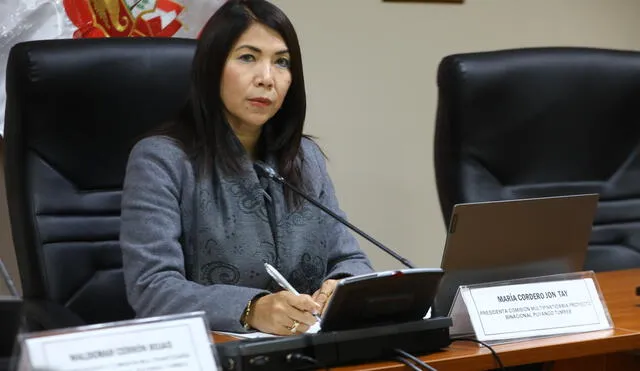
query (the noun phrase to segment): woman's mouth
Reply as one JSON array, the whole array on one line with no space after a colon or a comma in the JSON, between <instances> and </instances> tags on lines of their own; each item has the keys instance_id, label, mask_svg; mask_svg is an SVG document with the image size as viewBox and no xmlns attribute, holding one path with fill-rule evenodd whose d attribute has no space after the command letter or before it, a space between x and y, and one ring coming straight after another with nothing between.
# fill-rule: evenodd
<instances>
[{"instance_id":1,"label":"woman's mouth","mask_svg":"<svg viewBox=\"0 0 640 371\"><path fill-rule=\"evenodd\" d=\"M260 107L266 107L272 104L272 102L270 99L262 97L256 97L258 98L253 98L249 99L249 101L252 105Z\"/></svg>"}]
</instances>

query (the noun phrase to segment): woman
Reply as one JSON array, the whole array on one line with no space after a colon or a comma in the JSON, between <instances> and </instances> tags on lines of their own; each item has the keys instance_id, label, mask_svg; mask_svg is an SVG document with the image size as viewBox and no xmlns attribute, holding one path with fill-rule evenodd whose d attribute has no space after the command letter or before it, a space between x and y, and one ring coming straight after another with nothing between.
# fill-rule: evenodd
<instances>
[{"instance_id":1,"label":"woman","mask_svg":"<svg viewBox=\"0 0 640 371\"><path fill-rule=\"evenodd\" d=\"M339 278L372 272L371 265L348 230L292 192L256 173L252 163L258 159L272 166L291 183L307 192L332 209L341 212L320 150L314 142L303 135L306 101L300 48L294 28L281 10L265 0L229 0L213 15L201 33L193 64L190 98L177 120L157 135L150 136L137 143L130 154L123 191L121 241L128 299L139 317L204 310L213 330L238 332L254 330L281 335L304 332L317 321L313 313L321 313ZM274 265L302 295L296 296L279 288L264 270L264 261Z\"/></svg>"}]
</instances>

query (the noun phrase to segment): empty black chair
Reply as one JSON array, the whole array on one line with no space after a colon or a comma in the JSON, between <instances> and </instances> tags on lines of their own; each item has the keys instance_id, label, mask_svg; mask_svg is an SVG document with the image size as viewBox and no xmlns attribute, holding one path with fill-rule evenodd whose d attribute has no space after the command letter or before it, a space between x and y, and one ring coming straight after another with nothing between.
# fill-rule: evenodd
<instances>
[{"instance_id":1,"label":"empty black chair","mask_svg":"<svg viewBox=\"0 0 640 371\"><path fill-rule=\"evenodd\" d=\"M448 224L453 205L457 203L598 192L600 200L584 269L601 271L640 267L640 56L640 52L584 48L557 47L504 50L451 55L442 59L438 72L438 103L435 138L435 172L442 214Z\"/></svg>"},{"instance_id":2,"label":"empty black chair","mask_svg":"<svg viewBox=\"0 0 640 371\"><path fill-rule=\"evenodd\" d=\"M192 58L195 51L196 40L175 39L124 38L117 39L53 40L28 42L15 45L10 52L7 69L6 136L6 184L11 226L27 312L32 327L47 329L82 324L91 324L132 318L134 314L126 299L119 239L121 191L129 150L140 137L175 114L186 98Z\"/></svg>"}]
</instances>

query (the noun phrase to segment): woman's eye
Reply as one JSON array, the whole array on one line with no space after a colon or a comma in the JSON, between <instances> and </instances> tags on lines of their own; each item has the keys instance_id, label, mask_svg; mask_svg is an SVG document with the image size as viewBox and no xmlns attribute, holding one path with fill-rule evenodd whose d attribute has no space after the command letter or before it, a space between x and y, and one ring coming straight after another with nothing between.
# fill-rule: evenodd
<instances>
[{"instance_id":1,"label":"woman's eye","mask_svg":"<svg viewBox=\"0 0 640 371\"><path fill-rule=\"evenodd\" d=\"M289 68L290 66L290 61L286 58L279 58L276 62L276 64L280 67L285 68Z\"/></svg>"},{"instance_id":2,"label":"woman's eye","mask_svg":"<svg viewBox=\"0 0 640 371\"><path fill-rule=\"evenodd\" d=\"M243 61L246 62L250 62L255 61L255 57L253 55L249 54L243 54L245 55L241 55L238 59Z\"/></svg>"}]
</instances>

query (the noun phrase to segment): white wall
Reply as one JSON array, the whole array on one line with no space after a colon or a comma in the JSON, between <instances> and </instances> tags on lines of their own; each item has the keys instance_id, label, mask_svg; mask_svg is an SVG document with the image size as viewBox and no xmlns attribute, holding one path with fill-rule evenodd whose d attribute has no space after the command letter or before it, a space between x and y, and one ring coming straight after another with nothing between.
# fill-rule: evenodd
<instances>
[{"instance_id":1,"label":"white wall","mask_svg":"<svg viewBox=\"0 0 640 371\"><path fill-rule=\"evenodd\" d=\"M437 94L435 79L437 66L442 57L453 53L517 47L558 45L640 49L640 0L466 0L466 4L391 3L380 0L272 0L287 13L296 27L302 45L309 101L308 132L317 136L330 158L329 169L334 179L342 205L352 222L421 266L439 266L445 235L444 223L440 213L433 171L432 145ZM363 240L362 247L369 253L378 269L401 267L392 259L387 257Z\"/></svg>"},{"instance_id":2,"label":"white wall","mask_svg":"<svg viewBox=\"0 0 640 371\"><path fill-rule=\"evenodd\" d=\"M289 15L297 29L302 45L309 99L308 132L317 136L330 158L329 166L343 206L352 222L422 266L438 266L445 236L434 181L432 159L432 141L436 100L435 73L440 58L452 53L529 46L567 45L635 49L640 48L640 0L466 0L466 4L389 3L377 0L273 0ZM6 261L17 279L4 198L4 181L0 186L0 258ZM401 266L363 241L363 247L371 256L378 270Z\"/></svg>"}]
</instances>

